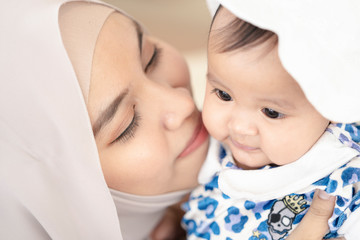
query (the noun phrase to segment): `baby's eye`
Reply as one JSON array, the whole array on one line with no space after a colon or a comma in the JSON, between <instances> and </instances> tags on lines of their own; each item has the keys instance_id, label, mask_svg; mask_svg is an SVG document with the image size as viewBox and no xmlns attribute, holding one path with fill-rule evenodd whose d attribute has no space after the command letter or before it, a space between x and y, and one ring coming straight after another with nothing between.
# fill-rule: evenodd
<instances>
[{"instance_id":1,"label":"baby's eye","mask_svg":"<svg viewBox=\"0 0 360 240\"><path fill-rule=\"evenodd\" d=\"M263 108L261 111L268 117L274 119L280 119L285 117L285 115L274 110L269 108Z\"/></svg>"},{"instance_id":2,"label":"baby's eye","mask_svg":"<svg viewBox=\"0 0 360 240\"><path fill-rule=\"evenodd\" d=\"M232 101L232 97L227 93L226 92L219 89L215 89L211 92L215 92L215 93L221 100L226 101Z\"/></svg>"}]
</instances>

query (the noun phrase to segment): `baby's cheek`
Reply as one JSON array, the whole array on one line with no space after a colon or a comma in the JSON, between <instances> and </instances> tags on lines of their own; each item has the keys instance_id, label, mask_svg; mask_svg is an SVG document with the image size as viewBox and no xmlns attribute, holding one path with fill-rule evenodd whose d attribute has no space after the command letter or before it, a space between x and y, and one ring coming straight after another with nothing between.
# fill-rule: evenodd
<instances>
[{"instance_id":1,"label":"baby's cheek","mask_svg":"<svg viewBox=\"0 0 360 240\"><path fill-rule=\"evenodd\" d=\"M215 127L217 125L215 124L220 124L219 119L218 120L216 116L213 116L209 113L211 113L211 110L207 108L204 108L202 115L204 124L206 128L210 135L216 138L218 134Z\"/></svg>"},{"instance_id":2,"label":"baby's cheek","mask_svg":"<svg viewBox=\"0 0 360 240\"><path fill-rule=\"evenodd\" d=\"M211 136L217 139L221 139L226 133L227 135L227 128L226 130L227 121L224 114L222 110L218 108L216 103L213 103L209 100L204 106L202 114L204 124L206 128Z\"/></svg>"},{"instance_id":3,"label":"baby's cheek","mask_svg":"<svg viewBox=\"0 0 360 240\"><path fill-rule=\"evenodd\" d=\"M278 142L278 144L274 144L277 142L273 142L273 144L271 144L270 148L267 149L268 154L267 154L271 162L277 165L283 165L288 164L297 160L302 156L300 149L296 146L289 144L291 142Z\"/></svg>"},{"instance_id":4,"label":"baby's cheek","mask_svg":"<svg viewBox=\"0 0 360 240\"><path fill-rule=\"evenodd\" d=\"M285 141L283 141L280 139L278 139L272 135L268 136L261 135L261 139L260 146L263 153L267 158L270 163L278 165L283 165L284 159L285 161L284 156L287 153Z\"/></svg>"}]
</instances>

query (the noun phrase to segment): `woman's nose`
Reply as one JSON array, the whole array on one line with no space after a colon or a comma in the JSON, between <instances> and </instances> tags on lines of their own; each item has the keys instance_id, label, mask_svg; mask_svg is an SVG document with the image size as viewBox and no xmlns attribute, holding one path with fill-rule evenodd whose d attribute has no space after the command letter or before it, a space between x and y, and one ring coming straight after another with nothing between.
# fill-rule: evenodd
<instances>
[{"instance_id":1,"label":"woman's nose","mask_svg":"<svg viewBox=\"0 0 360 240\"><path fill-rule=\"evenodd\" d=\"M164 126L167 130L175 130L181 126L185 120L191 116L195 112L196 108L194 101L189 90L183 87L174 88L164 89L163 98L163 103L162 101L163 106L161 114L162 122Z\"/></svg>"},{"instance_id":2,"label":"woman's nose","mask_svg":"<svg viewBox=\"0 0 360 240\"><path fill-rule=\"evenodd\" d=\"M236 135L241 136L254 136L258 134L258 130L254 120L254 118L251 114L236 112L238 113L233 114L228 123L228 127L230 134L236 136Z\"/></svg>"}]
</instances>

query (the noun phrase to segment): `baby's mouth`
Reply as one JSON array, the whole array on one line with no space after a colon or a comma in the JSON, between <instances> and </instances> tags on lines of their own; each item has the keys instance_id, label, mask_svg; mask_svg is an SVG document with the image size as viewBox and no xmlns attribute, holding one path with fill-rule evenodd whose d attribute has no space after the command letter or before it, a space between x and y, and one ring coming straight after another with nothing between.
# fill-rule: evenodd
<instances>
[{"instance_id":1,"label":"baby's mouth","mask_svg":"<svg viewBox=\"0 0 360 240\"><path fill-rule=\"evenodd\" d=\"M254 147L244 144L242 144L232 139L230 139L232 143L235 147L244 151L251 152L259 150L261 148L255 147Z\"/></svg>"}]
</instances>

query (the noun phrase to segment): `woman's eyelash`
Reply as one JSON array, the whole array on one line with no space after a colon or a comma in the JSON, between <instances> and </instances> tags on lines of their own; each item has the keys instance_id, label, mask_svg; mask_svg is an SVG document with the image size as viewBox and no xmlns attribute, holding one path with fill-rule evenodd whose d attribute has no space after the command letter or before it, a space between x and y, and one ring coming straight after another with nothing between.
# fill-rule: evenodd
<instances>
[{"instance_id":1,"label":"woman's eyelash","mask_svg":"<svg viewBox=\"0 0 360 240\"><path fill-rule=\"evenodd\" d=\"M158 64L160 56L161 56L162 51L163 50L155 45L153 53L149 61L146 66L144 71L147 72L150 68L154 68Z\"/></svg>"},{"instance_id":2,"label":"woman's eyelash","mask_svg":"<svg viewBox=\"0 0 360 240\"><path fill-rule=\"evenodd\" d=\"M135 110L133 118L129 125L128 126L112 143L120 141L124 143L135 136L135 132L138 126L139 126L139 122L141 118L140 117L136 111Z\"/></svg>"}]
</instances>

